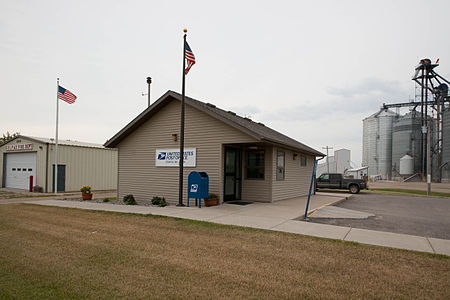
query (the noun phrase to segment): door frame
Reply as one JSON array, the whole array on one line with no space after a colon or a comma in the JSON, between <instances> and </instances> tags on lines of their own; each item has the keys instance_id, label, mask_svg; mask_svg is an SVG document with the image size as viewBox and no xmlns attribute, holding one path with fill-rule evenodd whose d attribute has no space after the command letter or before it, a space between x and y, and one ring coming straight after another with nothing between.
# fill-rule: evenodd
<instances>
[{"instance_id":1,"label":"door frame","mask_svg":"<svg viewBox=\"0 0 450 300\"><path fill-rule=\"evenodd\" d=\"M7 187L8 179L8 164L12 159L12 157L16 157L22 155L33 155L31 162L32 162L32 171L29 171L29 167L27 167L28 170L26 175L26 186L22 187L19 187L19 189L23 189L28 190L29 188L29 180L31 175L33 178L32 186L36 185L37 179L37 174L38 156L37 151L28 151L26 152L4 152L3 155L3 161L2 180L1 185L4 189L5 188ZM23 158L20 158L20 161L23 161Z\"/></svg>"},{"instance_id":2,"label":"door frame","mask_svg":"<svg viewBox=\"0 0 450 300\"><path fill-rule=\"evenodd\" d=\"M223 169L223 196L224 202L237 200L241 200L242 196L242 181L243 183L242 176L242 148L237 146L224 146ZM231 149L235 151L235 155L234 174L226 173L227 154L227 150ZM226 195L226 190L227 176L233 176L234 180L234 192L231 198ZM239 185L238 183L239 180Z\"/></svg>"},{"instance_id":3,"label":"door frame","mask_svg":"<svg viewBox=\"0 0 450 300\"><path fill-rule=\"evenodd\" d=\"M58 164L58 188L62 188L61 189L57 189L57 192L65 192L66 188L66 165L64 164ZM55 183L55 164L52 164L52 193L55 189L54 190Z\"/></svg>"}]
</instances>

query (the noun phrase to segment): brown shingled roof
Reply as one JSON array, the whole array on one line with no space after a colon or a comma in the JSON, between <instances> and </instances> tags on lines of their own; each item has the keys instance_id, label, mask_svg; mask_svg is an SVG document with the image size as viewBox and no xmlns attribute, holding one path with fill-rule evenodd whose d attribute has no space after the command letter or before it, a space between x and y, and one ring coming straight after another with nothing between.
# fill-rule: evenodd
<instances>
[{"instance_id":1,"label":"brown shingled roof","mask_svg":"<svg viewBox=\"0 0 450 300\"><path fill-rule=\"evenodd\" d=\"M195 108L239 130L260 141L283 146L294 150L303 152L317 156L325 156L324 154L316 150L282 134L260 123L255 122L247 118L236 115L235 113L223 110L210 103L205 103L185 96L185 104ZM168 91L161 97L133 120L113 137L105 143L105 147L114 147L130 133L150 118L169 102L174 99L180 101L182 96L174 91Z\"/></svg>"}]
</instances>

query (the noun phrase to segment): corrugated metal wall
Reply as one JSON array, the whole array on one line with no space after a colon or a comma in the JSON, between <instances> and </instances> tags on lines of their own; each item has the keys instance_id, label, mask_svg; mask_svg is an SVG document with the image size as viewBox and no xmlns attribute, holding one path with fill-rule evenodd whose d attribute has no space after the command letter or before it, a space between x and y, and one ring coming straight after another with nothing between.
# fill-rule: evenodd
<instances>
[{"instance_id":1,"label":"corrugated metal wall","mask_svg":"<svg viewBox=\"0 0 450 300\"><path fill-rule=\"evenodd\" d=\"M94 190L115 190L117 187L117 169L118 157L116 149L95 148L91 147L70 146L58 144L58 165L66 165L65 184L65 192L79 191L80 187L84 185L91 185ZM15 151L8 151L8 153L33 152L37 152L36 179L36 184L51 192L53 188L53 166L55 162L54 144L47 144L24 138L19 138L10 143L18 144L31 143L33 146L31 151L25 151L21 150ZM3 178L3 153L7 153L5 144L0 149L0 178Z\"/></svg>"},{"instance_id":2,"label":"corrugated metal wall","mask_svg":"<svg viewBox=\"0 0 450 300\"><path fill-rule=\"evenodd\" d=\"M363 166L369 166L368 172L369 176L376 175L380 175L384 178L391 177L392 159L392 139L393 121L397 118L397 114L389 110L382 110L363 120Z\"/></svg>"},{"instance_id":3,"label":"corrugated metal wall","mask_svg":"<svg viewBox=\"0 0 450 300\"><path fill-rule=\"evenodd\" d=\"M118 155L116 149L108 149L58 145L58 165L66 165L66 191L78 191L84 185L88 185L92 186L93 191L98 190L115 190L117 187L117 171ZM51 191L53 186L52 179L53 177L52 170L55 158L54 153L54 145L50 145L49 154L48 191Z\"/></svg>"},{"instance_id":4,"label":"corrugated metal wall","mask_svg":"<svg viewBox=\"0 0 450 300\"><path fill-rule=\"evenodd\" d=\"M421 139L422 135L421 130L421 121L419 113L413 111L397 119L393 124L392 147L392 168L398 172L394 171L392 175L397 178L400 166L400 159L408 153L413 158L414 165L413 172L415 173L419 172L421 168L421 161L420 157L421 149Z\"/></svg>"}]
</instances>

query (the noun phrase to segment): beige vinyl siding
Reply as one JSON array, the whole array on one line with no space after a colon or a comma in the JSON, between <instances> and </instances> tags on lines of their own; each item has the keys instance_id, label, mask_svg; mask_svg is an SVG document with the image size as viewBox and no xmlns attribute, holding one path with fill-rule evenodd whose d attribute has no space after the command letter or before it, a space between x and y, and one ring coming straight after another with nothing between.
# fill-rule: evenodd
<instances>
[{"instance_id":1,"label":"beige vinyl siding","mask_svg":"<svg viewBox=\"0 0 450 300\"><path fill-rule=\"evenodd\" d=\"M180 128L180 102L173 100L118 144L119 154L118 196L121 200L125 194L133 194L138 202L144 202L149 201L155 196L165 197L168 202L172 204L178 203L178 191L179 169L175 167L155 167L155 149L174 148L179 148L179 141L172 141L172 134L179 134ZM187 181L189 173L193 171L205 171L209 174L210 191L219 195L222 202L223 192L223 144L234 143L256 142L251 137L186 104L185 117L185 148L196 148L196 167L184 167L184 173L183 200L186 204L187 196Z\"/></svg>"},{"instance_id":2,"label":"beige vinyl siding","mask_svg":"<svg viewBox=\"0 0 450 300\"><path fill-rule=\"evenodd\" d=\"M46 148L46 144L40 143L23 138L21 138L10 142L8 145L21 144L33 144L32 149L30 150L20 150L6 151L6 145L2 145L0 148L0 178L4 179L3 178L4 174L3 174L5 153L25 153L25 152L29 153L33 152L37 153L36 158L37 156L36 169L36 185L43 187L45 186L45 169L46 153L45 155Z\"/></svg>"},{"instance_id":3,"label":"beige vinyl siding","mask_svg":"<svg viewBox=\"0 0 450 300\"><path fill-rule=\"evenodd\" d=\"M117 160L118 154L116 149L106 149L100 148L58 145L58 165L65 165L65 188L66 192L78 191L84 185L90 185L95 193L96 190L115 190L117 187ZM49 145L48 186L48 191L52 191L53 185L53 166L55 163L55 145Z\"/></svg>"},{"instance_id":4,"label":"beige vinyl siding","mask_svg":"<svg viewBox=\"0 0 450 300\"><path fill-rule=\"evenodd\" d=\"M314 162L314 157L301 153L297 152L293 152L290 150L275 147L272 155L273 159L272 168L273 166L272 180L273 184L272 197L272 201L277 201L307 195L309 191L310 184ZM285 152L285 180L276 180L276 160L278 151ZM301 166L301 155L307 156L307 166ZM294 153L298 153L298 159L294 161L293 156Z\"/></svg>"},{"instance_id":5,"label":"beige vinyl siding","mask_svg":"<svg viewBox=\"0 0 450 300\"><path fill-rule=\"evenodd\" d=\"M243 173L242 196L242 200L245 201L268 202L271 202L272 190L272 175L274 171L273 166L273 160L272 156L273 151L273 147L269 146L265 146L265 161L264 180L260 179L247 179L246 169L247 161L247 155L246 151L243 151L243 168L242 175Z\"/></svg>"}]
</instances>

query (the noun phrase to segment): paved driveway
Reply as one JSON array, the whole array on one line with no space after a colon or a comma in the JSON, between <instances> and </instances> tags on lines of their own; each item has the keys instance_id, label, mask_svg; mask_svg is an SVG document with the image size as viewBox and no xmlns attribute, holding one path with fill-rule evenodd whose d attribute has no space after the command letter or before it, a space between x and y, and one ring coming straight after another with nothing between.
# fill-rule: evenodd
<instances>
[{"instance_id":1,"label":"paved driveway","mask_svg":"<svg viewBox=\"0 0 450 300\"><path fill-rule=\"evenodd\" d=\"M424 197L396 195L374 194L358 194L351 198L335 205L335 206L375 214L375 217L370 217L362 220L358 219L310 219L311 222L327 224L382 231L445 239L450 239L450 198Z\"/></svg>"}]
</instances>

